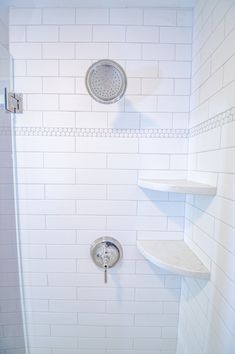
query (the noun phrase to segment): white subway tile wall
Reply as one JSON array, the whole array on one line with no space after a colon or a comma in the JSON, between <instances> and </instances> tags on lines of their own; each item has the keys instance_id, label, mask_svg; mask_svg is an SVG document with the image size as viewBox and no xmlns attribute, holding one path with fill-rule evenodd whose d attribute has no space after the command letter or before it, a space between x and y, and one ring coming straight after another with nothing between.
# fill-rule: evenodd
<instances>
[{"instance_id":1,"label":"white subway tile wall","mask_svg":"<svg viewBox=\"0 0 235 354\"><path fill-rule=\"evenodd\" d=\"M210 354L235 353L235 301L234 297L235 285L235 248L234 220L235 214L234 175L235 127L232 119L230 123L207 130L198 135L189 138L189 177L205 183L211 183L217 186L217 194L214 198L194 196L188 196L185 213L185 240L206 264L211 272L211 282L206 282L197 280L183 279L182 284L178 347L177 354ZM234 104L234 92L235 78L234 74L235 52L234 42L235 34L235 5L234 1L213 1L207 2L200 0L196 5L194 12L194 30L192 72L192 87L190 125L192 127L206 121L214 115L230 109Z\"/></svg>"},{"instance_id":2,"label":"white subway tile wall","mask_svg":"<svg viewBox=\"0 0 235 354\"><path fill-rule=\"evenodd\" d=\"M137 8L129 9L43 8L33 9L13 8L11 12L11 51L15 59L16 89L25 93L25 113L16 119L16 127L73 128L91 128L91 136L41 136L17 136L19 207L21 226L21 242L30 354L99 354L172 354L176 352L177 331L180 293L180 278L148 264L136 249L136 238L182 239L184 223L184 196L143 190L137 187L138 176L173 178L177 175L184 178L187 172L187 137L179 137L177 132L170 138L164 137L167 129L188 129L189 94L191 67L191 39L192 11L180 9L149 9ZM84 83L87 67L100 58L116 59L126 70L128 78L127 95L115 105L103 105L93 101L87 92ZM120 265L109 271L107 286L101 271L93 264L89 254L89 248L92 241L103 235L110 235L120 240L124 249L124 258ZM130 132L137 129L165 129L162 137L154 138L135 137L133 132L129 137L106 136L105 129L125 129ZM97 128L103 130L96 136Z\"/></svg>"}]
</instances>

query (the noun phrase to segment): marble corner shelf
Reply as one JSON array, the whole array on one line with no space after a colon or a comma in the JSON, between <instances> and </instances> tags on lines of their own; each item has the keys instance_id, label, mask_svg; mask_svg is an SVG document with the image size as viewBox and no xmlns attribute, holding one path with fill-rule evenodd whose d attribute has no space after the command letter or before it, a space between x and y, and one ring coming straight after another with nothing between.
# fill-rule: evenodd
<instances>
[{"instance_id":1,"label":"marble corner shelf","mask_svg":"<svg viewBox=\"0 0 235 354\"><path fill-rule=\"evenodd\" d=\"M159 267L172 272L179 275L198 278L205 279L210 279L210 273L204 265L183 240L177 241L165 241L143 240L138 240L137 243L137 247L144 257L152 263Z\"/></svg>"},{"instance_id":2,"label":"marble corner shelf","mask_svg":"<svg viewBox=\"0 0 235 354\"><path fill-rule=\"evenodd\" d=\"M169 192L178 193L182 193L206 195L215 195L216 193L216 187L214 187L210 185L199 183L187 180L173 180L153 179L139 179L138 184L140 187L153 190Z\"/></svg>"}]
</instances>

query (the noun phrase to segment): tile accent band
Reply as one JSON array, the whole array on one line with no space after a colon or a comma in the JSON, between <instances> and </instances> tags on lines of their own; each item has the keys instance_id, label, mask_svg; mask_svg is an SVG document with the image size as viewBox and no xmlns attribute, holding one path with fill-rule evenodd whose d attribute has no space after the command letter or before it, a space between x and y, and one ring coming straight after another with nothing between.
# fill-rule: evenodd
<instances>
[{"instance_id":1,"label":"tile accent band","mask_svg":"<svg viewBox=\"0 0 235 354\"><path fill-rule=\"evenodd\" d=\"M103 137L126 138L184 138L193 137L229 123L235 120L235 107L233 107L189 129L122 129L100 128L80 128L58 127L15 127L14 129L16 136L44 136L67 137ZM10 135L11 131L10 127L0 127L0 135Z\"/></svg>"}]
</instances>

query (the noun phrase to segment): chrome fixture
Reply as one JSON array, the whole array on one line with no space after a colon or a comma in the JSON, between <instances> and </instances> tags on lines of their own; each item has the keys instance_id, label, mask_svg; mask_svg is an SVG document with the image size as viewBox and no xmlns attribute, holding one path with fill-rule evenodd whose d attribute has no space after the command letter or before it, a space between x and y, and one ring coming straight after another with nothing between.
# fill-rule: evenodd
<instances>
[{"instance_id":1,"label":"chrome fixture","mask_svg":"<svg viewBox=\"0 0 235 354\"><path fill-rule=\"evenodd\" d=\"M92 98L93 98L100 103L107 104L115 103L121 99L125 93L127 85L127 78L125 73L122 67L114 61L110 60L100 60L89 67L86 76L86 86L88 91Z\"/></svg>"},{"instance_id":2,"label":"chrome fixture","mask_svg":"<svg viewBox=\"0 0 235 354\"><path fill-rule=\"evenodd\" d=\"M20 114L18 113L23 113L23 95L22 93L8 92L6 88L5 90L5 109L10 112Z\"/></svg>"},{"instance_id":3,"label":"chrome fixture","mask_svg":"<svg viewBox=\"0 0 235 354\"><path fill-rule=\"evenodd\" d=\"M92 243L90 250L91 257L95 264L99 267L104 269L104 282L107 283L107 270L110 268L114 267L122 257L123 253L121 244L115 239L111 237L100 237Z\"/></svg>"}]
</instances>

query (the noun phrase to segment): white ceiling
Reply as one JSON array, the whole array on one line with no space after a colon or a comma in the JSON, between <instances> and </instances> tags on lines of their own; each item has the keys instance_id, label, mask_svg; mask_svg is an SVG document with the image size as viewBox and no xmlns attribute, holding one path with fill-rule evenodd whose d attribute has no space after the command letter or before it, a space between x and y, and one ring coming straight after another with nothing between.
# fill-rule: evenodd
<instances>
[{"instance_id":1,"label":"white ceiling","mask_svg":"<svg viewBox=\"0 0 235 354\"><path fill-rule=\"evenodd\" d=\"M10 6L16 6L39 7L190 7L190 8L194 6L196 0L0 0L1 2L5 2Z\"/></svg>"}]
</instances>

